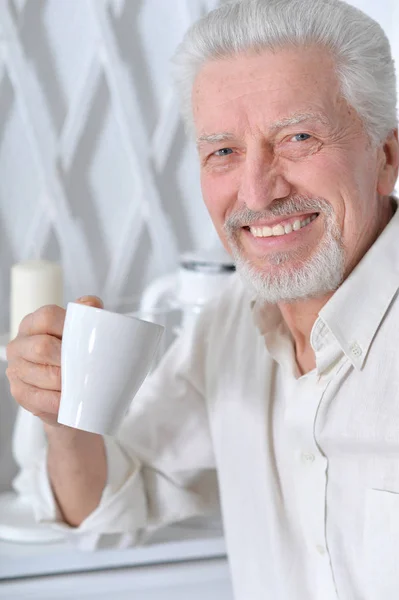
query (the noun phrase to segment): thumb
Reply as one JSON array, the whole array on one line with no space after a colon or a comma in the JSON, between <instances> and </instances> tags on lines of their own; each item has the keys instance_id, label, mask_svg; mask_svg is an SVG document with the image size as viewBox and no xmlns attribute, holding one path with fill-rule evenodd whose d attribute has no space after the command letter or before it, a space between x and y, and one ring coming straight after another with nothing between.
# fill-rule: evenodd
<instances>
[{"instance_id":1,"label":"thumb","mask_svg":"<svg viewBox=\"0 0 399 600\"><path fill-rule=\"evenodd\" d=\"M98 308L104 308L104 304L103 302L99 297L95 296L91 296L87 295L89 296L85 296L78 298L75 302L75 303L82 304Z\"/></svg>"}]
</instances>

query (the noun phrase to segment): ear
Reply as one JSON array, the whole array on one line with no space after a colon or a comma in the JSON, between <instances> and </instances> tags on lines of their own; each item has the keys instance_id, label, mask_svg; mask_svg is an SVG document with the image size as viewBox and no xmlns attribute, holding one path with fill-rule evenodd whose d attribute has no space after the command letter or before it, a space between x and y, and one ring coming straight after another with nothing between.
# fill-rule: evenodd
<instances>
[{"instance_id":1,"label":"ear","mask_svg":"<svg viewBox=\"0 0 399 600\"><path fill-rule=\"evenodd\" d=\"M399 165L399 152L398 131L397 129L389 135L381 149L381 160L377 184L377 191L380 196L388 196L392 194L398 177Z\"/></svg>"}]
</instances>

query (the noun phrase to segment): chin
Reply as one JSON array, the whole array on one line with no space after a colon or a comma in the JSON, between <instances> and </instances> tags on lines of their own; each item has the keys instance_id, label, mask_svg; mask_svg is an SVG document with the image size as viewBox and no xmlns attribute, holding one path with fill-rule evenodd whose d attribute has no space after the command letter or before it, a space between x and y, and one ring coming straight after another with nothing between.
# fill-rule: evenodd
<instances>
[{"instance_id":1,"label":"chin","mask_svg":"<svg viewBox=\"0 0 399 600\"><path fill-rule=\"evenodd\" d=\"M274 255L272 261L270 255L263 261L259 259L252 261L246 258L237 248L233 249L233 255L239 275L244 282L259 298L268 303L273 304L281 302L291 302L319 297L335 291L341 284L344 278L345 268L345 255L342 246L335 241L331 243L323 243L309 258L300 260L291 253L285 253L278 255Z\"/></svg>"}]
</instances>

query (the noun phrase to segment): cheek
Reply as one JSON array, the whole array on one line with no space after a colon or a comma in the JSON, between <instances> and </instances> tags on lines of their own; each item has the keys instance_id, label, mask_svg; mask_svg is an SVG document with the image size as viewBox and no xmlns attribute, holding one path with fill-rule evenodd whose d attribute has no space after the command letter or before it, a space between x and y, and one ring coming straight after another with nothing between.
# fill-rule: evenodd
<instances>
[{"instance_id":1,"label":"cheek","mask_svg":"<svg viewBox=\"0 0 399 600\"><path fill-rule=\"evenodd\" d=\"M344 224L346 208L345 207L346 203L354 199L359 195L359 191L356 178L353 173L353 166L348 160L344 160L338 156L329 156L320 154L311 158L307 164L302 163L296 168L291 180L298 191L311 196L323 198L330 203L337 219L338 226L342 229Z\"/></svg>"},{"instance_id":2,"label":"cheek","mask_svg":"<svg viewBox=\"0 0 399 600\"><path fill-rule=\"evenodd\" d=\"M373 228L374 210L376 194L376 185L375 164L366 154L359 152L353 153L322 155L313 157L311 168L304 169L297 179L303 181L306 192L318 195L327 200L332 206L338 227L342 235L345 248L350 254L357 247L359 240L365 232Z\"/></svg>"},{"instance_id":3,"label":"cheek","mask_svg":"<svg viewBox=\"0 0 399 600\"><path fill-rule=\"evenodd\" d=\"M310 158L307 162L303 162L293 165L292 172L295 184L311 195L323 197L329 200L329 196L333 195L343 187L347 187L348 177L350 170L345 162L337 158L325 156L321 153Z\"/></svg>"},{"instance_id":4,"label":"cheek","mask_svg":"<svg viewBox=\"0 0 399 600\"><path fill-rule=\"evenodd\" d=\"M339 149L328 154L317 156L314 164L316 176L326 190L330 189L332 193L336 192L340 193L344 196L349 194L354 198L359 195L363 196L365 192L369 195L371 189L373 193L376 188L376 182L375 163L370 155L362 149L353 149L349 152L340 152Z\"/></svg>"}]
</instances>

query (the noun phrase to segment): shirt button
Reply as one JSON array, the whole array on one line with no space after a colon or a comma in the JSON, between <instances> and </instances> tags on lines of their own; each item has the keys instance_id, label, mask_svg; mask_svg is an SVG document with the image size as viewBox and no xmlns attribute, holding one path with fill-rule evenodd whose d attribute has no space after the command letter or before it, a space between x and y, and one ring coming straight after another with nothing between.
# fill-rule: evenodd
<instances>
[{"instance_id":1,"label":"shirt button","mask_svg":"<svg viewBox=\"0 0 399 600\"><path fill-rule=\"evenodd\" d=\"M326 550L324 546L322 545L317 545L316 548L318 553L322 556L324 556L326 554Z\"/></svg>"},{"instance_id":2,"label":"shirt button","mask_svg":"<svg viewBox=\"0 0 399 600\"><path fill-rule=\"evenodd\" d=\"M310 453L302 453L301 458L303 463L306 464L310 464L314 462L315 461L315 457L314 454Z\"/></svg>"},{"instance_id":3,"label":"shirt button","mask_svg":"<svg viewBox=\"0 0 399 600\"><path fill-rule=\"evenodd\" d=\"M362 350L358 343L357 344L356 342L351 345L350 350L352 355L357 358L361 356L362 354Z\"/></svg>"}]
</instances>

